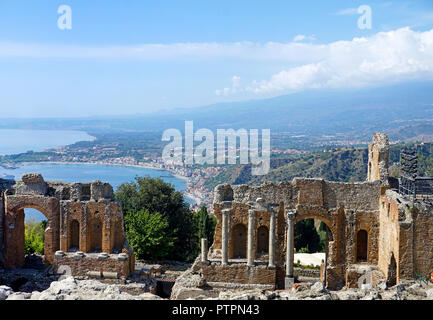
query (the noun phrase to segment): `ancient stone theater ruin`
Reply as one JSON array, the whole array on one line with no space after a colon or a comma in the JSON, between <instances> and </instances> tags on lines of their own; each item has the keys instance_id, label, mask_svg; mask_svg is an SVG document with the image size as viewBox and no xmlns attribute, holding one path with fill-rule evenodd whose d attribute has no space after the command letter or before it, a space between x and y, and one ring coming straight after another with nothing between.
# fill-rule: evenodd
<instances>
[{"instance_id":1,"label":"ancient stone theater ruin","mask_svg":"<svg viewBox=\"0 0 433 320\"><path fill-rule=\"evenodd\" d=\"M375 284L385 281L392 285L404 279L414 279L418 275L425 277L433 271L433 208L429 202L407 197L400 194L395 186L397 179L388 177L389 146L388 137L379 133L374 135L373 140L368 149L368 172L366 181L354 183L331 182L320 179L297 178L277 184L266 184L256 187L244 185L220 185L215 188L214 210L217 220L214 242L208 252L204 246L201 261L194 264L192 271L199 274L209 284L215 287L222 286L254 286L276 288L291 288L294 281L294 225L304 219L318 219L326 224L328 237L327 261L322 264L322 278L329 288L342 286L355 287L368 282Z\"/></svg>"},{"instance_id":2,"label":"ancient stone theater ruin","mask_svg":"<svg viewBox=\"0 0 433 320\"><path fill-rule=\"evenodd\" d=\"M24 252L24 208L35 208L46 216L47 225L44 236L44 255L45 263L53 266L55 272L59 273L66 272L72 275L124 278L134 270L134 255L124 235L122 210L118 203L114 201L113 189L109 184L96 181L89 183L76 183L46 182L40 174L24 174L19 182L4 180L0 182L1 199L0 206L0 264L9 269L22 267L25 261Z\"/></svg>"}]
</instances>

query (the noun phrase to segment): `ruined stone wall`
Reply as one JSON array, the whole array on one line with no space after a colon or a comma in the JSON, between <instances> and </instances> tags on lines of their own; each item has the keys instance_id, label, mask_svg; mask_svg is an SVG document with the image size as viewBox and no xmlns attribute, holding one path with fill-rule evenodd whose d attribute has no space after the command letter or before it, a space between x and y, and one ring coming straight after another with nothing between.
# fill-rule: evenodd
<instances>
[{"instance_id":1,"label":"ruined stone wall","mask_svg":"<svg viewBox=\"0 0 433 320\"><path fill-rule=\"evenodd\" d=\"M414 271L424 278L430 278L430 275L433 270L433 209L430 205L425 207L420 207L413 211L413 217L414 225L413 229L414 241Z\"/></svg>"},{"instance_id":2,"label":"ruined stone wall","mask_svg":"<svg viewBox=\"0 0 433 320\"><path fill-rule=\"evenodd\" d=\"M121 278L125 279L132 271L128 257L126 254L114 255L91 253L59 253L55 255L55 271L61 273L65 271L78 276L88 276L106 278Z\"/></svg>"},{"instance_id":3,"label":"ruined stone wall","mask_svg":"<svg viewBox=\"0 0 433 320\"><path fill-rule=\"evenodd\" d=\"M277 218L275 241L275 270L275 282L268 283L282 288L284 284L287 231L286 213L290 210L295 212L295 223L307 219L318 219L328 226L328 262L326 271L327 285L333 287L344 283L349 287L357 287L359 278L369 272L372 283L377 284L385 279L389 282L393 281L397 283L404 279L414 279L415 272L426 278L433 269L433 206L425 202L415 201L415 208L390 189L388 169L389 155L389 142L386 134L376 133L368 149L369 154L367 181L354 183L329 182L322 179L314 179L298 178L277 184L267 183L260 186L234 185L220 185L215 188L214 209L217 221L213 244L209 251L208 258L213 259L210 267L203 267L213 271L203 273L215 281L248 283L272 281L263 270L257 271L259 267L264 268L265 258L255 262L255 266L248 266L237 261L229 261L228 265L219 265L216 261L221 258L222 236L222 210L228 210L229 222L229 253L233 245L230 241L233 224L241 223L248 227L248 210L255 210L254 231L262 224L268 226L271 211L275 212ZM239 270L240 276L232 270ZM266 210L256 210L264 206Z\"/></svg>"},{"instance_id":4,"label":"ruined stone wall","mask_svg":"<svg viewBox=\"0 0 433 320\"><path fill-rule=\"evenodd\" d=\"M4 217L3 221L4 231L2 239L4 243L3 254L5 268L16 268L24 265L24 208L34 208L43 213L47 219L47 227L45 231L45 250L44 254L46 263L56 266L55 253L59 253L57 261L61 258L63 264L75 261L70 267L80 273L88 267L96 268L100 264L111 270L117 269L119 274L125 275L127 271L123 271L125 264L130 273L134 270L134 255L126 240L123 223L123 214L120 206L114 199L113 188L107 183L96 181L89 183L77 183L45 182L40 174L24 174L21 180L8 189L8 194L4 196ZM69 251L80 251L87 254L92 251L103 252L114 257L106 260L86 258L81 264L63 254ZM78 242L78 248L73 248L73 243ZM115 257L121 257L118 262Z\"/></svg>"},{"instance_id":5,"label":"ruined stone wall","mask_svg":"<svg viewBox=\"0 0 433 320\"><path fill-rule=\"evenodd\" d=\"M242 284L270 284L275 285L276 281L276 269L268 269L266 265L259 265L252 267L248 267L246 264L240 263L228 265L222 265L217 262L215 262L209 265L205 265L201 267L203 276L207 282L232 282Z\"/></svg>"},{"instance_id":6,"label":"ruined stone wall","mask_svg":"<svg viewBox=\"0 0 433 320\"><path fill-rule=\"evenodd\" d=\"M389 140L386 134L380 133L375 133L373 137L372 143L368 145L368 166L367 181L376 181L378 180L385 184L387 183L388 179L389 152Z\"/></svg>"},{"instance_id":7,"label":"ruined stone wall","mask_svg":"<svg viewBox=\"0 0 433 320\"><path fill-rule=\"evenodd\" d=\"M379 244L378 242L379 253L378 266L385 276L387 277L391 261L392 255L396 261L400 261L400 243L399 212L399 204L396 200L398 196L395 192L387 191L380 199L380 213L379 217L380 231ZM406 268L412 264L409 260L406 264ZM397 274L399 273L400 265L402 264L398 264L397 269Z\"/></svg>"},{"instance_id":8,"label":"ruined stone wall","mask_svg":"<svg viewBox=\"0 0 433 320\"><path fill-rule=\"evenodd\" d=\"M353 263L358 263L356 254L357 246L357 235L359 230L365 230L368 234L368 251L366 263L377 264L378 259L379 215L379 200L381 189L381 181L353 183L344 183L330 182L320 179L295 178L290 182L286 182L275 185L268 183L261 186L250 186L242 185L238 186L222 185L215 188L214 210L217 220L214 241L208 255L210 259L220 259L222 242L221 215L223 209L230 209L229 218L229 260L233 255L233 246L231 234L236 224L243 224L247 229L248 225L248 210L253 209L257 198L261 199L276 212L276 268L276 282L281 285L284 276L286 243L286 223L285 212L289 209L296 209L296 223L305 219L317 219L324 222L328 227L332 235L329 244L328 264L329 282L335 285L344 282L346 266ZM257 211L253 227L257 235L258 226L263 225L269 227L269 219L270 213L265 211ZM254 242L254 252L256 252L257 237ZM267 257L261 257L262 262Z\"/></svg>"},{"instance_id":9,"label":"ruined stone wall","mask_svg":"<svg viewBox=\"0 0 433 320\"><path fill-rule=\"evenodd\" d=\"M418 201L414 203L414 209L412 202L406 200L394 191L389 190L381 197L380 212L380 227L379 256L378 265L381 271L387 276L389 276L392 256L396 262L396 278L397 282L403 279L412 279L416 277L416 273L424 278L428 278L433 269L433 209L431 205Z\"/></svg>"},{"instance_id":10,"label":"ruined stone wall","mask_svg":"<svg viewBox=\"0 0 433 320\"><path fill-rule=\"evenodd\" d=\"M347 210L357 211L358 210L366 212L367 211L377 212L381 185L379 181L373 182L368 182L346 183L325 181L323 188L323 202L325 207L330 208L336 208L343 207Z\"/></svg>"}]
</instances>

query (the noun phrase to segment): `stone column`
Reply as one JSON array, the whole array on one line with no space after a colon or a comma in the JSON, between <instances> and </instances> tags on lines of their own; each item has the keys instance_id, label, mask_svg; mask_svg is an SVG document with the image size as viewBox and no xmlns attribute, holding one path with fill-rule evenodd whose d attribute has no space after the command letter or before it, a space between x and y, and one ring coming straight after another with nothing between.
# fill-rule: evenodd
<instances>
[{"instance_id":1,"label":"stone column","mask_svg":"<svg viewBox=\"0 0 433 320\"><path fill-rule=\"evenodd\" d=\"M255 211L253 210L249 210L248 213L249 213L248 224L248 229L247 256L247 265L250 266L254 266L254 238L255 230L254 225L255 225L254 221L255 217Z\"/></svg>"},{"instance_id":2,"label":"stone column","mask_svg":"<svg viewBox=\"0 0 433 320\"><path fill-rule=\"evenodd\" d=\"M276 222L276 216L275 212L273 208L270 208L270 220L269 241L269 247L268 249L269 253L269 257L268 268L275 268L275 242Z\"/></svg>"},{"instance_id":3,"label":"stone column","mask_svg":"<svg viewBox=\"0 0 433 320\"><path fill-rule=\"evenodd\" d=\"M205 264L207 264L208 260L207 260L208 242L209 241L205 238L202 238L201 241L201 262Z\"/></svg>"},{"instance_id":4,"label":"stone column","mask_svg":"<svg viewBox=\"0 0 433 320\"><path fill-rule=\"evenodd\" d=\"M290 289L294 282L294 264L294 223L296 211L294 210L287 210L287 217L286 224L287 222L286 253L286 267L285 288Z\"/></svg>"},{"instance_id":5,"label":"stone column","mask_svg":"<svg viewBox=\"0 0 433 320\"><path fill-rule=\"evenodd\" d=\"M3 192L1 193L0 194L0 250L1 250L3 246L4 236L4 231L3 224L5 211L4 202L4 196Z\"/></svg>"},{"instance_id":6,"label":"stone column","mask_svg":"<svg viewBox=\"0 0 433 320\"><path fill-rule=\"evenodd\" d=\"M222 265L227 265L228 263L228 226L229 214L230 210L229 209L225 209L223 210L222 211Z\"/></svg>"}]
</instances>

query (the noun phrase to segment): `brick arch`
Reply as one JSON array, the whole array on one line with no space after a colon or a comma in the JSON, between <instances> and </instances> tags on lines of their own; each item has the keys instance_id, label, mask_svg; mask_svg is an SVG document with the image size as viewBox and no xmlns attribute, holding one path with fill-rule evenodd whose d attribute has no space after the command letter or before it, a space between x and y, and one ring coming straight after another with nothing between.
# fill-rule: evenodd
<instances>
[{"instance_id":1,"label":"brick arch","mask_svg":"<svg viewBox=\"0 0 433 320\"><path fill-rule=\"evenodd\" d=\"M47 219L47 227L44 234L44 251L45 263L50 264L54 264L54 253L60 248L59 226L60 222L59 203L58 199L49 197L37 196L25 196L14 195L5 197L6 210L5 219L5 247L4 254L5 266L8 268L17 268L24 265L24 245L22 244L24 231L24 209L29 208L35 209L41 212Z\"/></svg>"},{"instance_id":2,"label":"brick arch","mask_svg":"<svg viewBox=\"0 0 433 320\"><path fill-rule=\"evenodd\" d=\"M334 266L338 264L340 260L340 253L341 249L338 239L337 227L336 222L333 217L330 217L330 214L325 212L317 213L311 213L309 214L304 212L303 214L297 214L295 220L295 224L303 220L310 219L316 219L322 221L327 226L331 233L331 239L328 239L328 248L329 252L328 257L328 266L330 265Z\"/></svg>"},{"instance_id":3,"label":"brick arch","mask_svg":"<svg viewBox=\"0 0 433 320\"><path fill-rule=\"evenodd\" d=\"M337 233L336 224L331 222L334 221L322 215L316 215L312 214L314 215L297 215L295 219L295 224L303 220L310 219L315 219L319 220L324 223L325 223L327 227L328 227L332 234L333 239L335 240L335 237Z\"/></svg>"}]
</instances>

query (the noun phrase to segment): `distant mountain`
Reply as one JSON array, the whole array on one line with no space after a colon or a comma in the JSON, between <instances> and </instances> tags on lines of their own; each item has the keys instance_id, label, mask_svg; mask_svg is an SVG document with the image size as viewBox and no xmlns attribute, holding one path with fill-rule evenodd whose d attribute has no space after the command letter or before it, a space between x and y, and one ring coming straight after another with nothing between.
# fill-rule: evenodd
<instances>
[{"instance_id":1,"label":"distant mountain","mask_svg":"<svg viewBox=\"0 0 433 320\"><path fill-rule=\"evenodd\" d=\"M198 108L184 109L176 111L143 115L116 117L103 117L64 119L0 119L0 128L65 129L77 129L89 132L136 131L160 132L169 128L184 129L184 120L193 120L195 128L208 128L212 130L219 128L258 128L270 128L273 133L285 132L295 135L308 135L312 136L344 134L368 141L374 131L383 131L389 133L391 139L403 140L418 136L433 137L433 81L422 83L409 83L377 88L312 90L268 99L216 104Z\"/></svg>"}]
</instances>

